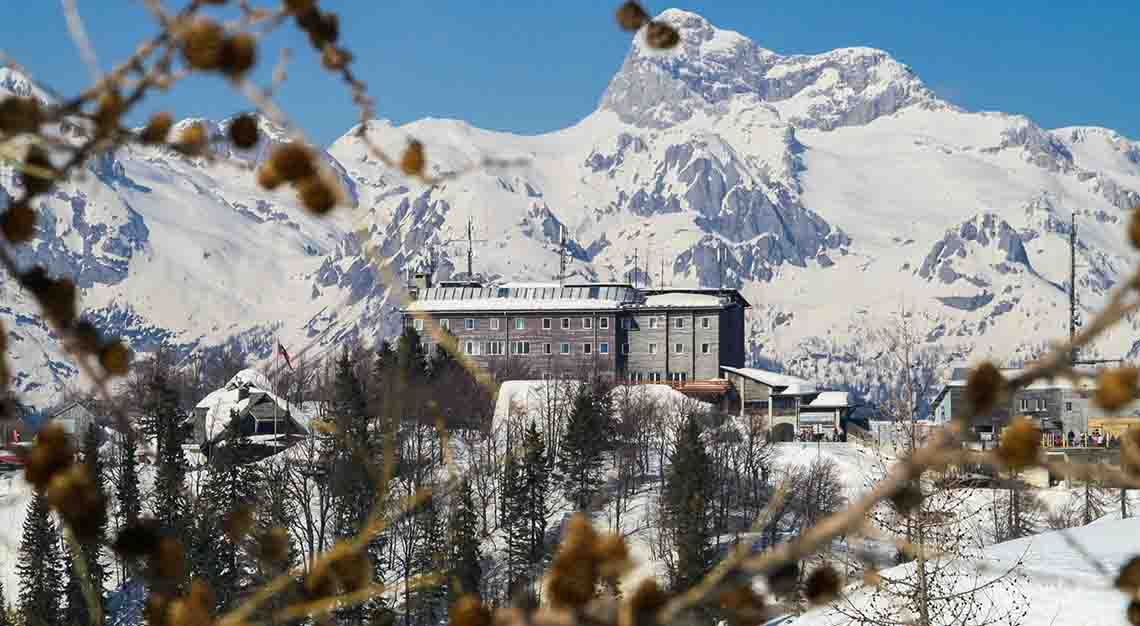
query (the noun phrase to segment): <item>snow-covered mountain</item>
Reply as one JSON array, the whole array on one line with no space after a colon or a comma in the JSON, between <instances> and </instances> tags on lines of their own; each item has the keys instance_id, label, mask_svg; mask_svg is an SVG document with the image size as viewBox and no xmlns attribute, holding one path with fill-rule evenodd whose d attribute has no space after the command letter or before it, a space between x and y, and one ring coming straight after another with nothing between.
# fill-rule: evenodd
<instances>
[{"instance_id":1,"label":"snow-covered mountain","mask_svg":"<svg viewBox=\"0 0 1140 626\"><path fill-rule=\"evenodd\" d=\"M371 157L352 129L329 147L326 164L343 179L356 205L322 221L306 215L286 192L268 194L256 189L247 167L265 153L223 154L212 166L157 149L132 147L89 164L86 180L65 184L42 205L41 238L24 256L79 275L85 305L114 331L123 330L138 349L161 341L187 352L240 340L257 356L269 356L272 335L320 354L348 334L369 340L393 332L399 289L389 289L405 271L435 264L438 279L465 272L465 223L475 222L474 271L484 279L549 279L559 271L558 232L564 226L575 275L705 286L718 284L717 248L727 250L723 282L740 288L752 303L747 336L752 357L862 389L876 383L862 338L899 308L911 309L929 339L959 357L1024 358L1067 331L1068 240L1072 213L1078 222L1081 307L1092 311L1138 259L1124 239L1127 210L1140 202L1140 143L1101 128L1043 129L1021 115L963 110L939 98L906 66L879 49L847 48L816 55L781 55L685 11L671 9L659 16L681 30L682 46L670 53L655 52L637 40L592 114L569 128L535 137L485 131L458 120L424 119L398 127L378 119L365 128L370 138L396 153L413 137L425 144L431 172L461 171L486 158L527 158L528 166L477 171L430 186L409 181ZM21 391L42 402L76 377L28 303L10 282L0 285L0 316L12 331ZM1140 356L1140 324L1132 318L1096 348L1105 356ZM10 72L0 76L0 90L36 89Z\"/></svg>"}]
</instances>

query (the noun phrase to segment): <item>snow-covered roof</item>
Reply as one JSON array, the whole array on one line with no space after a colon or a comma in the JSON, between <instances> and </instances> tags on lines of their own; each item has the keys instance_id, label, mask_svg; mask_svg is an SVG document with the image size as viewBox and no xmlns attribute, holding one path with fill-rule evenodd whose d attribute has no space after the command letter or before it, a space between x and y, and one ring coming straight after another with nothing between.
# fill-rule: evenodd
<instances>
[{"instance_id":1,"label":"snow-covered roof","mask_svg":"<svg viewBox=\"0 0 1140 626\"><path fill-rule=\"evenodd\" d=\"M722 370L740 375L770 387L785 387L790 388L784 393L789 393L793 385L798 389L805 389L804 393L815 393L815 384L804 379L790 375L752 368L737 368L725 366L721 366Z\"/></svg>"},{"instance_id":2,"label":"snow-covered roof","mask_svg":"<svg viewBox=\"0 0 1140 626\"><path fill-rule=\"evenodd\" d=\"M301 407L291 404L267 390L271 388L270 380L262 373L252 369L246 369L237 374L223 387L208 394L196 405L196 409L205 409L204 425L206 439L212 440L224 431L229 422L233 411L240 413L248 407L267 399L277 404L282 416L287 415L300 427L308 433L315 411L312 407ZM249 389L249 396L241 398L240 388L247 385Z\"/></svg>"},{"instance_id":3,"label":"snow-covered roof","mask_svg":"<svg viewBox=\"0 0 1140 626\"><path fill-rule=\"evenodd\" d=\"M834 391L823 391L806 406L813 408L820 407L846 407L851 406L848 392Z\"/></svg>"},{"instance_id":4,"label":"snow-covered roof","mask_svg":"<svg viewBox=\"0 0 1140 626\"><path fill-rule=\"evenodd\" d=\"M707 307L714 308L724 306L721 298L717 295L677 292L651 295L646 298L644 306L649 307Z\"/></svg>"},{"instance_id":5,"label":"snow-covered roof","mask_svg":"<svg viewBox=\"0 0 1140 626\"><path fill-rule=\"evenodd\" d=\"M1051 389L1072 390L1076 389L1087 390L1095 389L1096 384L1094 375L1086 373L1081 378L1078 385L1074 385L1072 380L1062 377L1051 379L1039 379L1024 388L1029 390ZM952 379L946 383L946 387L965 387L970 370L966 368L953 369ZM1025 370L1018 368L1000 368L1003 377L1007 380L1020 376Z\"/></svg>"},{"instance_id":6,"label":"snow-covered roof","mask_svg":"<svg viewBox=\"0 0 1140 626\"><path fill-rule=\"evenodd\" d=\"M565 299L538 300L522 298L480 298L476 299L428 300L418 300L409 304L406 310L410 312L439 312L514 311L557 310L563 311L580 310L617 310L622 306L620 302L611 300Z\"/></svg>"}]
</instances>

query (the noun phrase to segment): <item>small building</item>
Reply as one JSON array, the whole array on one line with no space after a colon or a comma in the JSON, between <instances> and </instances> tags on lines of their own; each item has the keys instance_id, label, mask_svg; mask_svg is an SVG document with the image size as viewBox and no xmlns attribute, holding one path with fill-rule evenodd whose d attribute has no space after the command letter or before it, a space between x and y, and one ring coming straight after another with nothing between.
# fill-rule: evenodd
<instances>
[{"instance_id":1,"label":"small building","mask_svg":"<svg viewBox=\"0 0 1140 626\"><path fill-rule=\"evenodd\" d=\"M820 390L815 383L799 377L759 369L721 366L722 376L736 389L735 400L739 413L765 416L774 440L788 441L798 437L836 436L843 432L846 420L855 406L848 392Z\"/></svg>"},{"instance_id":2,"label":"small building","mask_svg":"<svg viewBox=\"0 0 1140 626\"><path fill-rule=\"evenodd\" d=\"M58 423L68 435L76 440L81 440L90 426L97 423L96 416L82 403L78 401L72 401L47 412L48 416L44 423Z\"/></svg>"},{"instance_id":3,"label":"small building","mask_svg":"<svg viewBox=\"0 0 1140 626\"><path fill-rule=\"evenodd\" d=\"M1091 399L1096 387L1096 372L1082 372L1078 382L1065 378L1037 381L1012 393L1007 404L1000 406L985 414L972 417L969 426L984 441L991 441L1014 416L1024 416L1034 420L1052 445L1059 445L1073 433L1076 437L1091 432L1090 420L1105 417L1104 413L1092 403ZM951 373L950 380L941 388L932 405L932 420L940 424L969 415L964 393L970 369L966 367L955 367ZM1007 380L1021 374L1021 369L1007 368L1000 371Z\"/></svg>"},{"instance_id":4,"label":"small building","mask_svg":"<svg viewBox=\"0 0 1140 626\"><path fill-rule=\"evenodd\" d=\"M310 416L298 406L290 403L272 393L270 381L257 370L247 369L238 373L223 387L210 393L195 406L192 417L193 425L193 440L204 452L222 445L228 437L235 435L256 449L255 457L259 458L289 446L310 434Z\"/></svg>"}]
</instances>

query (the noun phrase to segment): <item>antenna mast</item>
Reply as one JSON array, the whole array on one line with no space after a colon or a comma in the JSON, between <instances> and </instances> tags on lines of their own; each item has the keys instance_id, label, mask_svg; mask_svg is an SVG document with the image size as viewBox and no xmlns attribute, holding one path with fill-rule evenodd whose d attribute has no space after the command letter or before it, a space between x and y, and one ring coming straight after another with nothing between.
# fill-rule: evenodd
<instances>
[{"instance_id":1,"label":"antenna mast","mask_svg":"<svg viewBox=\"0 0 1140 626\"><path fill-rule=\"evenodd\" d=\"M467 266L468 280L473 280L474 275L473 272L473 243L472 222L469 217L467 224L467 237L468 241L467 260Z\"/></svg>"},{"instance_id":2,"label":"antenna mast","mask_svg":"<svg viewBox=\"0 0 1140 626\"><path fill-rule=\"evenodd\" d=\"M639 249L635 248L634 253L634 258L633 262L634 266L630 281L635 288L637 285L638 259L638 250Z\"/></svg>"},{"instance_id":3,"label":"antenna mast","mask_svg":"<svg viewBox=\"0 0 1140 626\"><path fill-rule=\"evenodd\" d=\"M1074 212L1072 216L1070 238L1070 270L1069 293L1069 320L1070 348L1070 363L1076 364L1078 356L1078 351L1074 344L1078 322L1077 311L1076 278L1076 254L1077 232Z\"/></svg>"},{"instance_id":4,"label":"antenna mast","mask_svg":"<svg viewBox=\"0 0 1140 626\"><path fill-rule=\"evenodd\" d=\"M718 245L717 250L718 278L718 288L722 290L724 285L723 264L724 250L722 245Z\"/></svg>"},{"instance_id":5,"label":"antenna mast","mask_svg":"<svg viewBox=\"0 0 1140 626\"><path fill-rule=\"evenodd\" d=\"M566 274L565 246L564 227L560 222L559 227L559 256L560 266L558 278L560 285L563 285Z\"/></svg>"}]
</instances>

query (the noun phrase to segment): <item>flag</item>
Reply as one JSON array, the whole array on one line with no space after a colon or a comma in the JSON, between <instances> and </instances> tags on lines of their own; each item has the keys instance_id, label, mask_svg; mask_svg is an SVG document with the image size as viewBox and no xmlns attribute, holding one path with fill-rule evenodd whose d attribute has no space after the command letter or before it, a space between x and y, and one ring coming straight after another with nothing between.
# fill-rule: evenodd
<instances>
[{"instance_id":1,"label":"flag","mask_svg":"<svg viewBox=\"0 0 1140 626\"><path fill-rule=\"evenodd\" d=\"M292 372L295 368L292 366L290 357L288 353L281 343L278 341L277 347L279 352L283 357L287 365Z\"/></svg>"}]
</instances>

